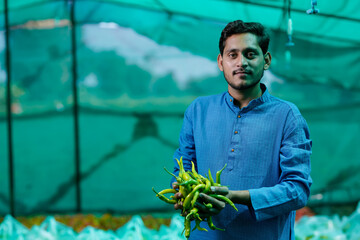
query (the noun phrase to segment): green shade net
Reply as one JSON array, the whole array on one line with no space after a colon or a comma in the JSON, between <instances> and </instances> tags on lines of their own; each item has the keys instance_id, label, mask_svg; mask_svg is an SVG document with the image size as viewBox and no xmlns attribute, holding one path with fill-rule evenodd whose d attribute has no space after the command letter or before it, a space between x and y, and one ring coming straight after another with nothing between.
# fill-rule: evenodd
<instances>
[{"instance_id":1,"label":"green shade net","mask_svg":"<svg viewBox=\"0 0 360 240\"><path fill-rule=\"evenodd\" d=\"M311 7L309 1L297 1L292 4L293 36L294 47L288 47L286 6L283 1L195 1L168 1L162 0L120 1L76 1L75 17L77 69L77 82L80 112L79 118L81 187L81 207L84 212L108 212L172 211L172 207L158 200L150 188L159 190L169 187L170 176L162 168L171 170L173 166L172 155L178 145L178 138L185 108L198 96L220 93L227 90L226 82L217 67L218 41L221 31L228 21L238 19L261 22L270 29L271 40L270 48L273 58L270 70L265 72L263 80L272 94L296 104L309 124L313 145L312 166L313 188L309 205L357 202L360 198L360 194L357 190L360 184L360 151L357 145L360 141L360 97L359 68L360 52L360 9L358 1L319 1L320 14L308 15L304 12ZM14 193L16 214L30 214L44 212L70 212L76 210L74 121L72 84L73 80L72 65L73 61L71 36L70 5L65 1L9 1L11 94L12 98L14 173ZM8 142L7 138L5 32L1 31L0 39L0 214L10 212L9 189ZM4 29L4 8L1 4L0 26Z\"/></svg>"}]
</instances>

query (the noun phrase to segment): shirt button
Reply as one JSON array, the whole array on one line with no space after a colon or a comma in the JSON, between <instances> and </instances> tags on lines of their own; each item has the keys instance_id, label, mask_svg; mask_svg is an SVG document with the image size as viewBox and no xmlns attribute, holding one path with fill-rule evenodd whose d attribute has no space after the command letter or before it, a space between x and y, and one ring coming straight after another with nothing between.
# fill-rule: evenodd
<instances>
[{"instance_id":1,"label":"shirt button","mask_svg":"<svg viewBox=\"0 0 360 240\"><path fill-rule=\"evenodd\" d=\"M237 131L233 132L236 134L239 132Z\"/></svg>"},{"instance_id":2,"label":"shirt button","mask_svg":"<svg viewBox=\"0 0 360 240\"><path fill-rule=\"evenodd\" d=\"M231 102L234 100L230 99L230 103Z\"/></svg>"},{"instance_id":3,"label":"shirt button","mask_svg":"<svg viewBox=\"0 0 360 240\"><path fill-rule=\"evenodd\" d=\"M234 149L231 149L231 152L234 152Z\"/></svg>"},{"instance_id":4,"label":"shirt button","mask_svg":"<svg viewBox=\"0 0 360 240\"><path fill-rule=\"evenodd\" d=\"M242 116L238 115L237 117L240 118Z\"/></svg>"}]
</instances>

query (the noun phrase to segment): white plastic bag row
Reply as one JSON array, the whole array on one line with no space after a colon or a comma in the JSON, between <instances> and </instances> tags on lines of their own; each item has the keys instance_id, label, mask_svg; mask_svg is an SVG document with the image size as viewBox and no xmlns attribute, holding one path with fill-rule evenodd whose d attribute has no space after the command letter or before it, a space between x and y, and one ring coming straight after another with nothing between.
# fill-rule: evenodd
<instances>
[{"instance_id":1,"label":"white plastic bag row","mask_svg":"<svg viewBox=\"0 0 360 240\"><path fill-rule=\"evenodd\" d=\"M322 240L326 239L337 240L360 240L360 203L359 203L356 210L349 216L346 216L341 218L337 215L331 216L314 216L310 217L306 216L302 217L295 225L296 240Z\"/></svg>"},{"instance_id":2,"label":"white plastic bag row","mask_svg":"<svg viewBox=\"0 0 360 240\"><path fill-rule=\"evenodd\" d=\"M183 226L183 218L179 215L175 215L173 216L169 227L162 225L159 231L148 229L144 224L140 216L137 215L133 216L131 220L123 226L115 231L108 230L108 231L97 229L89 226L83 229L80 233L76 233L72 228L56 221L54 217L50 216L43 221L39 227L35 225L30 229L27 228L11 216L7 215L4 220L0 225L0 239L3 240L69 240L145 240L171 240L186 239L182 234Z\"/></svg>"},{"instance_id":3,"label":"white plastic bag row","mask_svg":"<svg viewBox=\"0 0 360 240\"><path fill-rule=\"evenodd\" d=\"M182 235L184 218L177 214L172 217L171 222L169 227L164 225L160 227L159 231L148 229L144 224L140 216L136 215L127 223L123 226L115 231L106 231L90 227L86 227L79 233L75 232L72 228L56 221L54 217L49 216L42 222L40 226L33 226L30 230L8 214L0 225L0 239L3 240L68 240L156 240L174 240L185 239L184 235ZM314 216L310 217L306 216L302 217L295 225L296 240L321 240L325 239L338 240L360 240L360 202L356 210L350 216L341 218L337 215L333 216Z\"/></svg>"}]
</instances>

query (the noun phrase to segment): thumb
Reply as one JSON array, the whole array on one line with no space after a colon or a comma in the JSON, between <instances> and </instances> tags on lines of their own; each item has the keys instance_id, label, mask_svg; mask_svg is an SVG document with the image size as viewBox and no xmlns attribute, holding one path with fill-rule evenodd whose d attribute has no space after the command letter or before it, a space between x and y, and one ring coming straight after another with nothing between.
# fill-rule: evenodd
<instances>
[{"instance_id":1,"label":"thumb","mask_svg":"<svg viewBox=\"0 0 360 240\"><path fill-rule=\"evenodd\" d=\"M229 192L229 191L228 187L224 186L218 187L213 186L211 187L210 188L211 192L215 194L223 195L227 195Z\"/></svg>"}]
</instances>

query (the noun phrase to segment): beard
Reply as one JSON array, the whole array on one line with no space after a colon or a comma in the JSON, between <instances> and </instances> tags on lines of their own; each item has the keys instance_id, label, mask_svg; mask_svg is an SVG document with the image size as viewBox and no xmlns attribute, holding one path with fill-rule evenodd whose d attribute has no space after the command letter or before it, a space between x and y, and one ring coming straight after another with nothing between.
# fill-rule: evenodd
<instances>
[{"instance_id":1,"label":"beard","mask_svg":"<svg viewBox=\"0 0 360 240\"><path fill-rule=\"evenodd\" d=\"M238 90L244 90L252 88L258 84L261 80L263 76L264 72L264 70L263 70L260 77L256 82L252 82L251 84L247 85L237 85L232 82L230 82L227 78L225 74L225 72L223 72L224 76L224 77L227 82L231 87L232 88Z\"/></svg>"}]
</instances>

